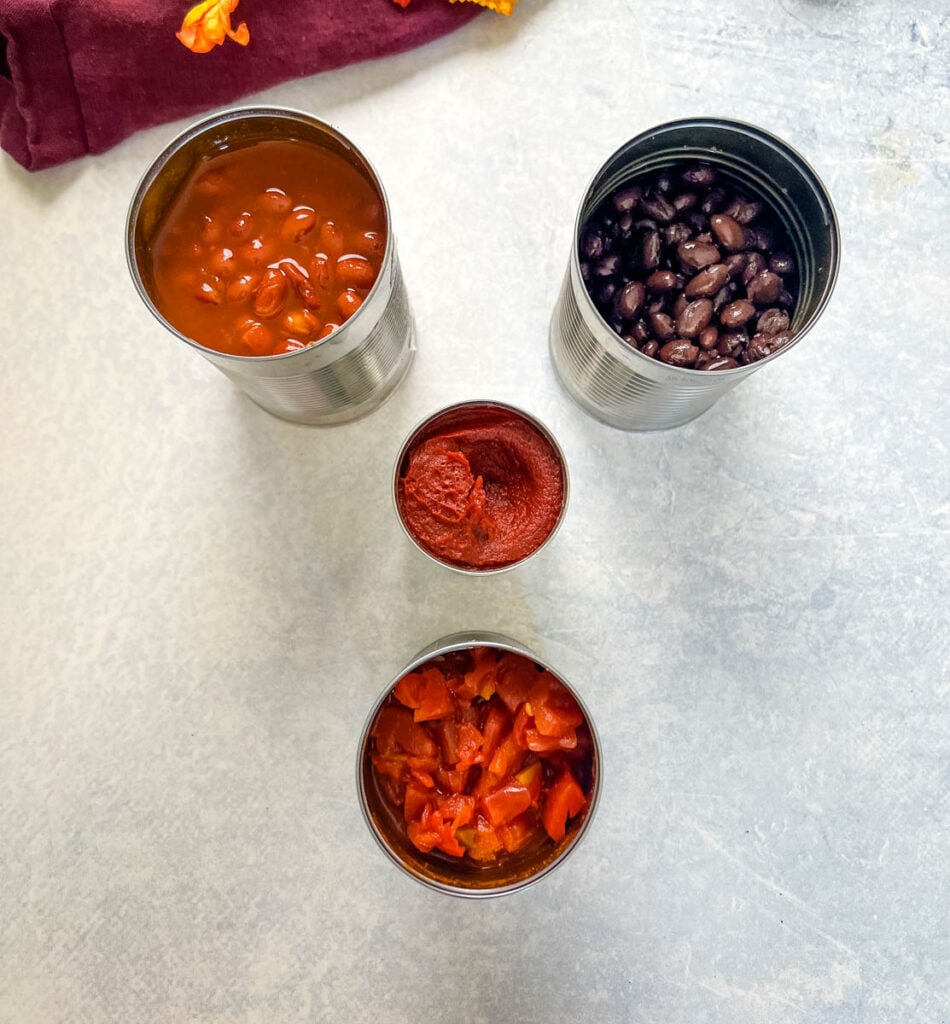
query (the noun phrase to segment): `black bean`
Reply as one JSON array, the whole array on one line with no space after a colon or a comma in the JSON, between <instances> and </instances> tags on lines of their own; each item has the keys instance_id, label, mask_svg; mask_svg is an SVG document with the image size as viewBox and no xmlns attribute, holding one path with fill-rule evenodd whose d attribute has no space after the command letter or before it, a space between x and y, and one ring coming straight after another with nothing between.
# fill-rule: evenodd
<instances>
[{"instance_id":1,"label":"black bean","mask_svg":"<svg viewBox=\"0 0 950 1024\"><path fill-rule=\"evenodd\" d=\"M660 348L658 353L660 360L671 365L686 367L691 367L695 362L701 350L686 339L674 339L667 342Z\"/></svg>"},{"instance_id":2,"label":"black bean","mask_svg":"<svg viewBox=\"0 0 950 1024\"><path fill-rule=\"evenodd\" d=\"M645 296L645 288L643 283L639 281L630 281L617 292L614 301L614 307L616 314L626 320L631 320L635 318L642 307Z\"/></svg>"},{"instance_id":3,"label":"black bean","mask_svg":"<svg viewBox=\"0 0 950 1024\"><path fill-rule=\"evenodd\" d=\"M714 296L728 279L728 271L723 263L715 263L699 271L686 285L684 293L687 298L708 297Z\"/></svg>"},{"instance_id":4,"label":"black bean","mask_svg":"<svg viewBox=\"0 0 950 1024\"><path fill-rule=\"evenodd\" d=\"M691 166L685 169L681 174L681 179L688 184L704 187L708 187L714 184L716 177L715 171L710 166L701 164Z\"/></svg>"}]
</instances>

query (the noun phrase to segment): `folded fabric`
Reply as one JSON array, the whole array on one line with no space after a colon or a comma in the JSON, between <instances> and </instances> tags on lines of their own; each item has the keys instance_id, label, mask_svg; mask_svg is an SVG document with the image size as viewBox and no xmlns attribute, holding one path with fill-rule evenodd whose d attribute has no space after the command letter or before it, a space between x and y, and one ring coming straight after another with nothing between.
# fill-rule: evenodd
<instances>
[{"instance_id":1,"label":"folded fabric","mask_svg":"<svg viewBox=\"0 0 950 1024\"><path fill-rule=\"evenodd\" d=\"M234 21L248 23L251 39L246 48L229 40L207 53L194 54L175 38L192 0L0 0L0 146L25 167L35 171L90 153L104 152L138 129L218 108L278 83L416 47L453 30L483 11L478 5L449 3L444 0L415 0L406 11L389 0L243 0Z\"/></svg>"}]
</instances>

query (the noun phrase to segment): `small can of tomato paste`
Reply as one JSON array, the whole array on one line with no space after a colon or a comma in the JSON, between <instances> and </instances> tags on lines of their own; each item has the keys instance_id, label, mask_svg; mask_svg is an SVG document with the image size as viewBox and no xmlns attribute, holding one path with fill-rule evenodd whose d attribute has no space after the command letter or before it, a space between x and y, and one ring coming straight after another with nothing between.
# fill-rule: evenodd
<instances>
[{"instance_id":1,"label":"small can of tomato paste","mask_svg":"<svg viewBox=\"0 0 950 1024\"><path fill-rule=\"evenodd\" d=\"M412 315L398 261L385 188L366 156L336 128L304 112L280 107L250 107L222 111L187 128L164 149L146 171L133 196L127 218L126 255L133 282L148 310L172 333L207 359L264 410L284 419L307 424L329 425L352 420L372 411L392 393L409 369L414 349Z\"/></svg>"},{"instance_id":2,"label":"small can of tomato paste","mask_svg":"<svg viewBox=\"0 0 950 1024\"><path fill-rule=\"evenodd\" d=\"M518 408L496 401L470 400L441 409L427 417L411 431L396 457L392 485L393 500L398 519L408 537L421 551L440 564L463 574L484 575L513 569L550 543L565 517L570 492L566 457L553 435L539 420Z\"/></svg>"},{"instance_id":3,"label":"small can of tomato paste","mask_svg":"<svg viewBox=\"0 0 950 1024\"><path fill-rule=\"evenodd\" d=\"M799 153L771 133L752 125L716 118L690 118L652 127L623 144L593 175L577 211L568 266L549 326L550 356L562 386L581 408L604 423L624 430L647 431L679 427L705 412L729 390L794 347L817 322L834 290L840 259L839 227L832 202L817 174Z\"/></svg>"},{"instance_id":4,"label":"small can of tomato paste","mask_svg":"<svg viewBox=\"0 0 950 1024\"><path fill-rule=\"evenodd\" d=\"M387 686L368 715L359 741L356 771L359 802L366 823L377 844L392 862L426 887L454 896L482 898L511 894L538 882L566 860L589 830L602 788L603 754L594 723L576 690L525 646L507 636L491 632L471 631L452 634L430 644Z\"/></svg>"}]
</instances>

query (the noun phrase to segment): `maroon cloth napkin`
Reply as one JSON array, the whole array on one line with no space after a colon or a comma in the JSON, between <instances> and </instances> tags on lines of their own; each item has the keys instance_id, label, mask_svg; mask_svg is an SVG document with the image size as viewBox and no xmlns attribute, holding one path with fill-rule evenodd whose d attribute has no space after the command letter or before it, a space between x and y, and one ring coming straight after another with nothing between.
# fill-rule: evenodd
<instances>
[{"instance_id":1,"label":"maroon cloth napkin","mask_svg":"<svg viewBox=\"0 0 950 1024\"><path fill-rule=\"evenodd\" d=\"M457 28L484 10L475 4L453 4L443 0L415 0L405 11L390 0L243 0L232 16L232 26L247 22L251 41L245 48L230 40L203 55L190 52L174 37L195 0L0 0L0 145L27 169L36 170L108 149L138 129L211 110L281 82L415 47Z\"/></svg>"}]
</instances>

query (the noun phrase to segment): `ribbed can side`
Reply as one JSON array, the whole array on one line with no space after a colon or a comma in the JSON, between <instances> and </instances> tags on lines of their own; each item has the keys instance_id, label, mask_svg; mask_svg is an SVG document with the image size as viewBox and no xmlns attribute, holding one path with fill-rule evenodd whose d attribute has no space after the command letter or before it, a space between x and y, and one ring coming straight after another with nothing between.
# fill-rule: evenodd
<instances>
[{"instance_id":1,"label":"ribbed can side","mask_svg":"<svg viewBox=\"0 0 950 1024\"><path fill-rule=\"evenodd\" d=\"M377 408L395 389L408 371L413 355L413 326L407 293L398 262L394 257L392 288L381 317L362 342L336 360L303 373L265 377L245 372L245 365L214 363L254 401L281 418L309 424L330 425L358 418Z\"/></svg>"}]
</instances>

